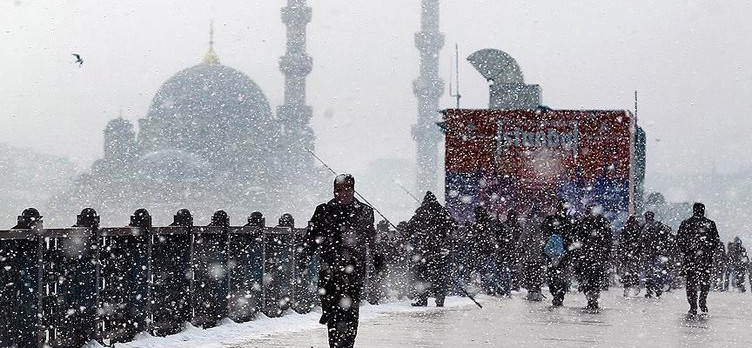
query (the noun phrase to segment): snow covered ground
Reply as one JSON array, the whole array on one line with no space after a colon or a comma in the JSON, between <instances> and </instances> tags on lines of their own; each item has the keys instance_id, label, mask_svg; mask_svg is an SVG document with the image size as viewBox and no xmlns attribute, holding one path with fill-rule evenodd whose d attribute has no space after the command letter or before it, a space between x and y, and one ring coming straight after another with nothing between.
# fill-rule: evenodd
<instances>
[{"instance_id":1,"label":"snow covered ground","mask_svg":"<svg viewBox=\"0 0 752 348\"><path fill-rule=\"evenodd\" d=\"M625 298L621 297L621 287L603 293L601 313L589 313L582 310L585 304L584 295L575 292L568 294L563 308L551 308L550 301L535 303L523 300L523 293L507 299L479 296L484 309L477 308L468 298L453 297L448 299L445 308L426 307L414 308L407 301L395 302L377 306L365 305L361 310L362 317L356 346L363 347L558 347L748 347L752 345L752 293L711 293L709 300L710 313L706 318L690 319L686 316L687 306L682 290L665 294L661 299ZM117 348L135 347L154 348L188 347L195 348L221 347L240 348L285 347L327 347L325 326L318 324L319 312L303 315L290 313L280 318L261 318L241 325L228 321L219 327L206 330L190 327L180 334L159 338L143 335L129 344L117 344Z\"/></svg>"}]
</instances>

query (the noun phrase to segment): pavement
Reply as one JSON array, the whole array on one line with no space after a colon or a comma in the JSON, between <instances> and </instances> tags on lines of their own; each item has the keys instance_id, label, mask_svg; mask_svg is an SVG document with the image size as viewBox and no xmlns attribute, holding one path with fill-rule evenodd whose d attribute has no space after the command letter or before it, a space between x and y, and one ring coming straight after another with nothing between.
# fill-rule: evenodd
<instances>
[{"instance_id":1,"label":"pavement","mask_svg":"<svg viewBox=\"0 0 752 348\"><path fill-rule=\"evenodd\" d=\"M384 313L361 321L355 347L408 347L412 348L431 347L686 347L752 347L752 293L711 293L708 302L710 312L707 316L691 317L687 315L688 306L683 289L667 293L659 299L647 299L643 297L624 298L620 287L602 294L600 311L595 313L584 310L586 302L582 293L569 292L562 308L551 308L550 299L540 302L524 301L524 291L507 298L478 296L483 308L478 308L467 298L449 298L447 308L429 307L425 308L397 310L393 313ZM328 347L324 325L292 332L269 332L229 346L235 348L309 347ZM409 307L409 302L391 303L392 308Z\"/></svg>"}]
</instances>

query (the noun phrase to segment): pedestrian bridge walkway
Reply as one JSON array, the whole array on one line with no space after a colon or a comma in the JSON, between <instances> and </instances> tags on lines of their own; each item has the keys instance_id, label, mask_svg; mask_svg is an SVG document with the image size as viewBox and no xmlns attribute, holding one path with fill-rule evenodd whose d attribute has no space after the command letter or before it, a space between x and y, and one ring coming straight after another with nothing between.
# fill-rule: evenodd
<instances>
[{"instance_id":1,"label":"pedestrian bridge walkway","mask_svg":"<svg viewBox=\"0 0 752 348\"><path fill-rule=\"evenodd\" d=\"M661 299L623 298L621 288L603 293L600 313L584 312L585 300L583 295L575 292L568 294L563 308L551 308L550 300L537 303L525 301L522 293L506 299L482 296L478 299L485 308L479 309L468 298L450 297L445 308L413 308L405 301L376 306L364 306L356 347L502 347L507 346L540 347L749 347L752 343L752 296L748 293L711 293L709 299L710 315L705 319L689 320L686 316L687 307L683 291L668 292ZM149 338L136 341L121 347L222 347L245 348L298 347L328 347L325 327L317 324L317 313L305 315L292 314L285 317L239 324L230 323L213 329L188 332L164 338Z\"/></svg>"}]
</instances>

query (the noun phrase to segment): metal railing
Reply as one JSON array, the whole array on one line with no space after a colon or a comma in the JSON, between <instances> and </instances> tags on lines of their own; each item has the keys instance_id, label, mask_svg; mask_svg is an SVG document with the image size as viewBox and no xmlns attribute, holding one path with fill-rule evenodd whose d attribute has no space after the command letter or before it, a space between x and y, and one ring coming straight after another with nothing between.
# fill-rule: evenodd
<instances>
[{"instance_id":1,"label":"metal railing","mask_svg":"<svg viewBox=\"0 0 752 348\"><path fill-rule=\"evenodd\" d=\"M0 230L0 347L80 347L92 339L106 345L132 340L137 333L145 331L158 337L179 332L186 321L203 328L216 326L223 317L238 322L250 321L259 311L273 318L289 308L301 313L308 313L316 304L315 272L308 272L310 279L300 279L296 271L297 251L306 229L279 227L226 227L220 226L198 227L162 227L83 228Z\"/></svg>"}]
</instances>

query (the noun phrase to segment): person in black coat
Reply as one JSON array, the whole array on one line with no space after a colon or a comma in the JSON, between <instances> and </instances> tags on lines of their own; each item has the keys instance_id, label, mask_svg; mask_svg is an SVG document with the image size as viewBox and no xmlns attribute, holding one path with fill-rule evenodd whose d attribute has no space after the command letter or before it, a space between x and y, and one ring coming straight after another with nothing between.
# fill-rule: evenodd
<instances>
[{"instance_id":1,"label":"person in black coat","mask_svg":"<svg viewBox=\"0 0 752 348\"><path fill-rule=\"evenodd\" d=\"M502 231L498 221L491 216L484 207L479 206L474 209L475 221L470 225L468 235L472 240L472 244L475 248L474 258L475 270L479 274L484 292L490 295L503 294L503 290L500 286L499 271L499 259L500 243L498 238L502 236Z\"/></svg>"},{"instance_id":2,"label":"person in black coat","mask_svg":"<svg viewBox=\"0 0 752 348\"><path fill-rule=\"evenodd\" d=\"M522 282L521 267L521 255L519 242L522 231L522 225L519 220L516 211L510 210L507 214L507 219L501 224L500 233L497 238L499 244L498 253L498 272L500 285L503 294L510 295L512 289L519 291Z\"/></svg>"},{"instance_id":3,"label":"person in black coat","mask_svg":"<svg viewBox=\"0 0 752 348\"><path fill-rule=\"evenodd\" d=\"M307 230L301 252L302 260L299 264L301 275L308 269L311 256L318 250L320 251L319 290L323 314L319 322L328 326L329 347L353 347L357 333L359 317L359 310L366 274L366 261L369 250L375 250L375 232L373 208L355 199L355 178L348 174L341 174L334 179L334 198L328 202L317 206Z\"/></svg>"},{"instance_id":4,"label":"person in black coat","mask_svg":"<svg viewBox=\"0 0 752 348\"><path fill-rule=\"evenodd\" d=\"M529 211L527 218L522 222L522 230L519 242L520 248L520 253L523 270L523 285L527 292L526 299L530 301L542 301L543 297L541 290L543 282L543 275L547 260L543 250L545 246L547 239L542 227L544 217L539 207L535 206Z\"/></svg>"},{"instance_id":5,"label":"person in black coat","mask_svg":"<svg viewBox=\"0 0 752 348\"><path fill-rule=\"evenodd\" d=\"M724 286L724 279L728 265L727 260L726 250L725 246L721 243L715 253L714 258L714 268L713 273L711 279L711 289L715 291L725 291Z\"/></svg>"},{"instance_id":6,"label":"person in black coat","mask_svg":"<svg viewBox=\"0 0 752 348\"><path fill-rule=\"evenodd\" d=\"M600 209L596 207L588 207L588 215L583 218L577 225L577 230L579 250L577 254L579 263L580 278L583 282L582 287L587 299L587 309L596 310L599 308L598 301L603 283L604 279L603 275L606 271L609 261L612 245L612 232L610 222L600 214Z\"/></svg>"},{"instance_id":7,"label":"person in black coat","mask_svg":"<svg viewBox=\"0 0 752 348\"><path fill-rule=\"evenodd\" d=\"M543 223L543 230L547 240L554 234L558 234L562 237L564 250L564 254L560 260L553 260L549 257L548 268L548 280L549 290L553 297L552 304L555 307L563 306L563 301L569 286L570 277L569 270L571 262L571 252L569 251L574 239L573 221L567 214L567 210L570 204L563 200L559 200L555 214L546 217Z\"/></svg>"},{"instance_id":8,"label":"person in black coat","mask_svg":"<svg viewBox=\"0 0 752 348\"><path fill-rule=\"evenodd\" d=\"M630 216L627 220L619 236L619 255L621 263L622 273L621 280L624 287L624 296L627 297L636 295L640 292L639 283L640 266L642 254L642 242L640 226L635 216Z\"/></svg>"},{"instance_id":9,"label":"person in black coat","mask_svg":"<svg viewBox=\"0 0 752 348\"><path fill-rule=\"evenodd\" d=\"M742 292L746 292L745 281L745 276L749 262L749 259L745 248L742 243L742 240L737 236L732 243L729 243L728 254L728 268L730 269L730 273L733 277L731 284L737 288Z\"/></svg>"},{"instance_id":10,"label":"person in black coat","mask_svg":"<svg viewBox=\"0 0 752 348\"><path fill-rule=\"evenodd\" d=\"M707 297L710 286L710 275L713 269L713 255L721 243L715 222L705 217L705 206L701 203L694 203L693 208L693 216L681 222L677 235L677 245L683 257L682 272L686 278L686 295L690 306L689 314L693 315L697 313L698 302L697 289L700 288L699 307L702 312L707 312Z\"/></svg>"},{"instance_id":11,"label":"person in black coat","mask_svg":"<svg viewBox=\"0 0 752 348\"><path fill-rule=\"evenodd\" d=\"M414 263L414 273L416 277L416 301L412 306L426 306L428 297L432 294L435 298L436 307L442 307L446 295L449 275L448 258L450 250L448 243L448 238L456 224L445 208L441 205L431 191L427 192L421 205L416 211L415 215L409 220L407 228L411 231L411 240L412 254L411 259Z\"/></svg>"},{"instance_id":12,"label":"person in black coat","mask_svg":"<svg viewBox=\"0 0 752 348\"><path fill-rule=\"evenodd\" d=\"M670 227L654 219L655 215L651 210L644 213L645 221L641 228L642 248L642 257L643 269L645 276L646 298L650 298L654 295L659 298L663 292L665 276L667 270L668 256L667 258L668 239L671 231Z\"/></svg>"}]
</instances>

